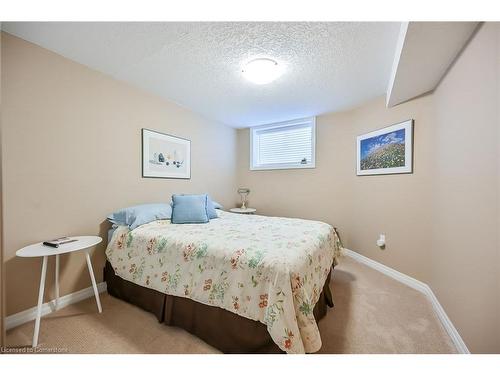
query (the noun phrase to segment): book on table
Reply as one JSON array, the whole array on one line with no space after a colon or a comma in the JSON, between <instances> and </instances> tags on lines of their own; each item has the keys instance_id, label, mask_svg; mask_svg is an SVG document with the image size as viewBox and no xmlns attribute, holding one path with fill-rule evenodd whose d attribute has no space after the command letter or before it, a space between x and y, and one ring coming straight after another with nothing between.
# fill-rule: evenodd
<instances>
[{"instance_id":1,"label":"book on table","mask_svg":"<svg viewBox=\"0 0 500 375\"><path fill-rule=\"evenodd\" d=\"M73 242L77 241L76 239L72 239L68 237L62 237L54 239L48 241L44 241L43 244L43 245L52 247L57 248L62 245Z\"/></svg>"}]
</instances>

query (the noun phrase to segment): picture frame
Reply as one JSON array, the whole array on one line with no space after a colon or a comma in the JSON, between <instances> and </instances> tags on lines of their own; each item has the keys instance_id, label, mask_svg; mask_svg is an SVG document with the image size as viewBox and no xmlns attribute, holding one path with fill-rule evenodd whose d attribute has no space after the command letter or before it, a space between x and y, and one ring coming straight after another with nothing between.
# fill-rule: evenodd
<instances>
[{"instance_id":1,"label":"picture frame","mask_svg":"<svg viewBox=\"0 0 500 375\"><path fill-rule=\"evenodd\" d=\"M414 120L410 119L387 127L364 134L357 137L357 176L413 173L413 134Z\"/></svg>"},{"instance_id":2,"label":"picture frame","mask_svg":"<svg viewBox=\"0 0 500 375\"><path fill-rule=\"evenodd\" d=\"M148 129L143 128L141 132L142 138L142 178L149 178L184 179L191 179L191 141L187 139Z\"/></svg>"}]
</instances>

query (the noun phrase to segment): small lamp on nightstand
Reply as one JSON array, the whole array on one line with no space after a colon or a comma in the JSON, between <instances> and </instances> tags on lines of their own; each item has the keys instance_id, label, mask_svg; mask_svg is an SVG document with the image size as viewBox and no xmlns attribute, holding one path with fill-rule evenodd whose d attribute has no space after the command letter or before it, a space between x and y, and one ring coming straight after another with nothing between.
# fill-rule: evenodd
<instances>
[{"instance_id":1,"label":"small lamp on nightstand","mask_svg":"<svg viewBox=\"0 0 500 375\"><path fill-rule=\"evenodd\" d=\"M241 209L246 209L246 207L247 197L250 192L250 189L246 188L239 188L238 191L239 195L240 193L242 204Z\"/></svg>"}]
</instances>

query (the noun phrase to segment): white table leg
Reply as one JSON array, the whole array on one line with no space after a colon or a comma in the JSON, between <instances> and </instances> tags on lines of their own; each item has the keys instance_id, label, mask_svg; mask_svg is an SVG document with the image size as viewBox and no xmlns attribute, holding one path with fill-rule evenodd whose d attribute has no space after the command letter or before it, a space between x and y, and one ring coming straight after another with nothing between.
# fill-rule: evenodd
<instances>
[{"instance_id":1,"label":"white table leg","mask_svg":"<svg viewBox=\"0 0 500 375\"><path fill-rule=\"evenodd\" d=\"M87 264L92 283L93 288L99 313L101 313L102 309L100 301L99 294L96 283L93 271L90 257L89 252L87 249L86 252L85 250L86 256Z\"/></svg>"},{"instance_id":2,"label":"white table leg","mask_svg":"<svg viewBox=\"0 0 500 375\"><path fill-rule=\"evenodd\" d=\"M39 290L37 310L32 346L35 347L38 345L38 340L40 324L42 306L44 294L44 288L46 275L47 263L47 256L44 256L43 258L41 276Z\"/></svg>"},{"instance_id":3,"label":"white table leg","mask_svg":"<svg viewBox=\"0 0 500 375\"><path fill-rule=\"evenodd\" d=\"M55 309L57 310L59 306L59 298L60 294L59 287L59 254L56 255L55 275Z\"/></svg>"}]
</instances>

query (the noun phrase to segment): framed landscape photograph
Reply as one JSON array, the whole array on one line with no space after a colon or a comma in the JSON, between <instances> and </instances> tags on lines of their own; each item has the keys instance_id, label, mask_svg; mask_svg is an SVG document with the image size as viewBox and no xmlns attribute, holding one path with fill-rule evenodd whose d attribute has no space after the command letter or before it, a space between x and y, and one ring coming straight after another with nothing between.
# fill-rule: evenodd
<instances>
[{"instance_id":1,"label":"framed landscape photograph","mask_svg":"<svg viewBox=\"0 0 500 375\"><path fill-rule=\"evenodd\" d=\"M190 161L191 141L186 139L146 129L142 129L142 177L155 178L164 178L187 179L191 179L191 166Z\"/></svg>"},{"instance_id":2,"label":"framed landscape photograph","mask_svg":"<svg viewBox=\"0 0 500 375\"><path fill-rule=\"evenodd\" d=\"M412 173L413 165L413 120L409 120L378 130L357 137L357 175L397 174L404 173Z\"/></svg>"}]
</instances>

